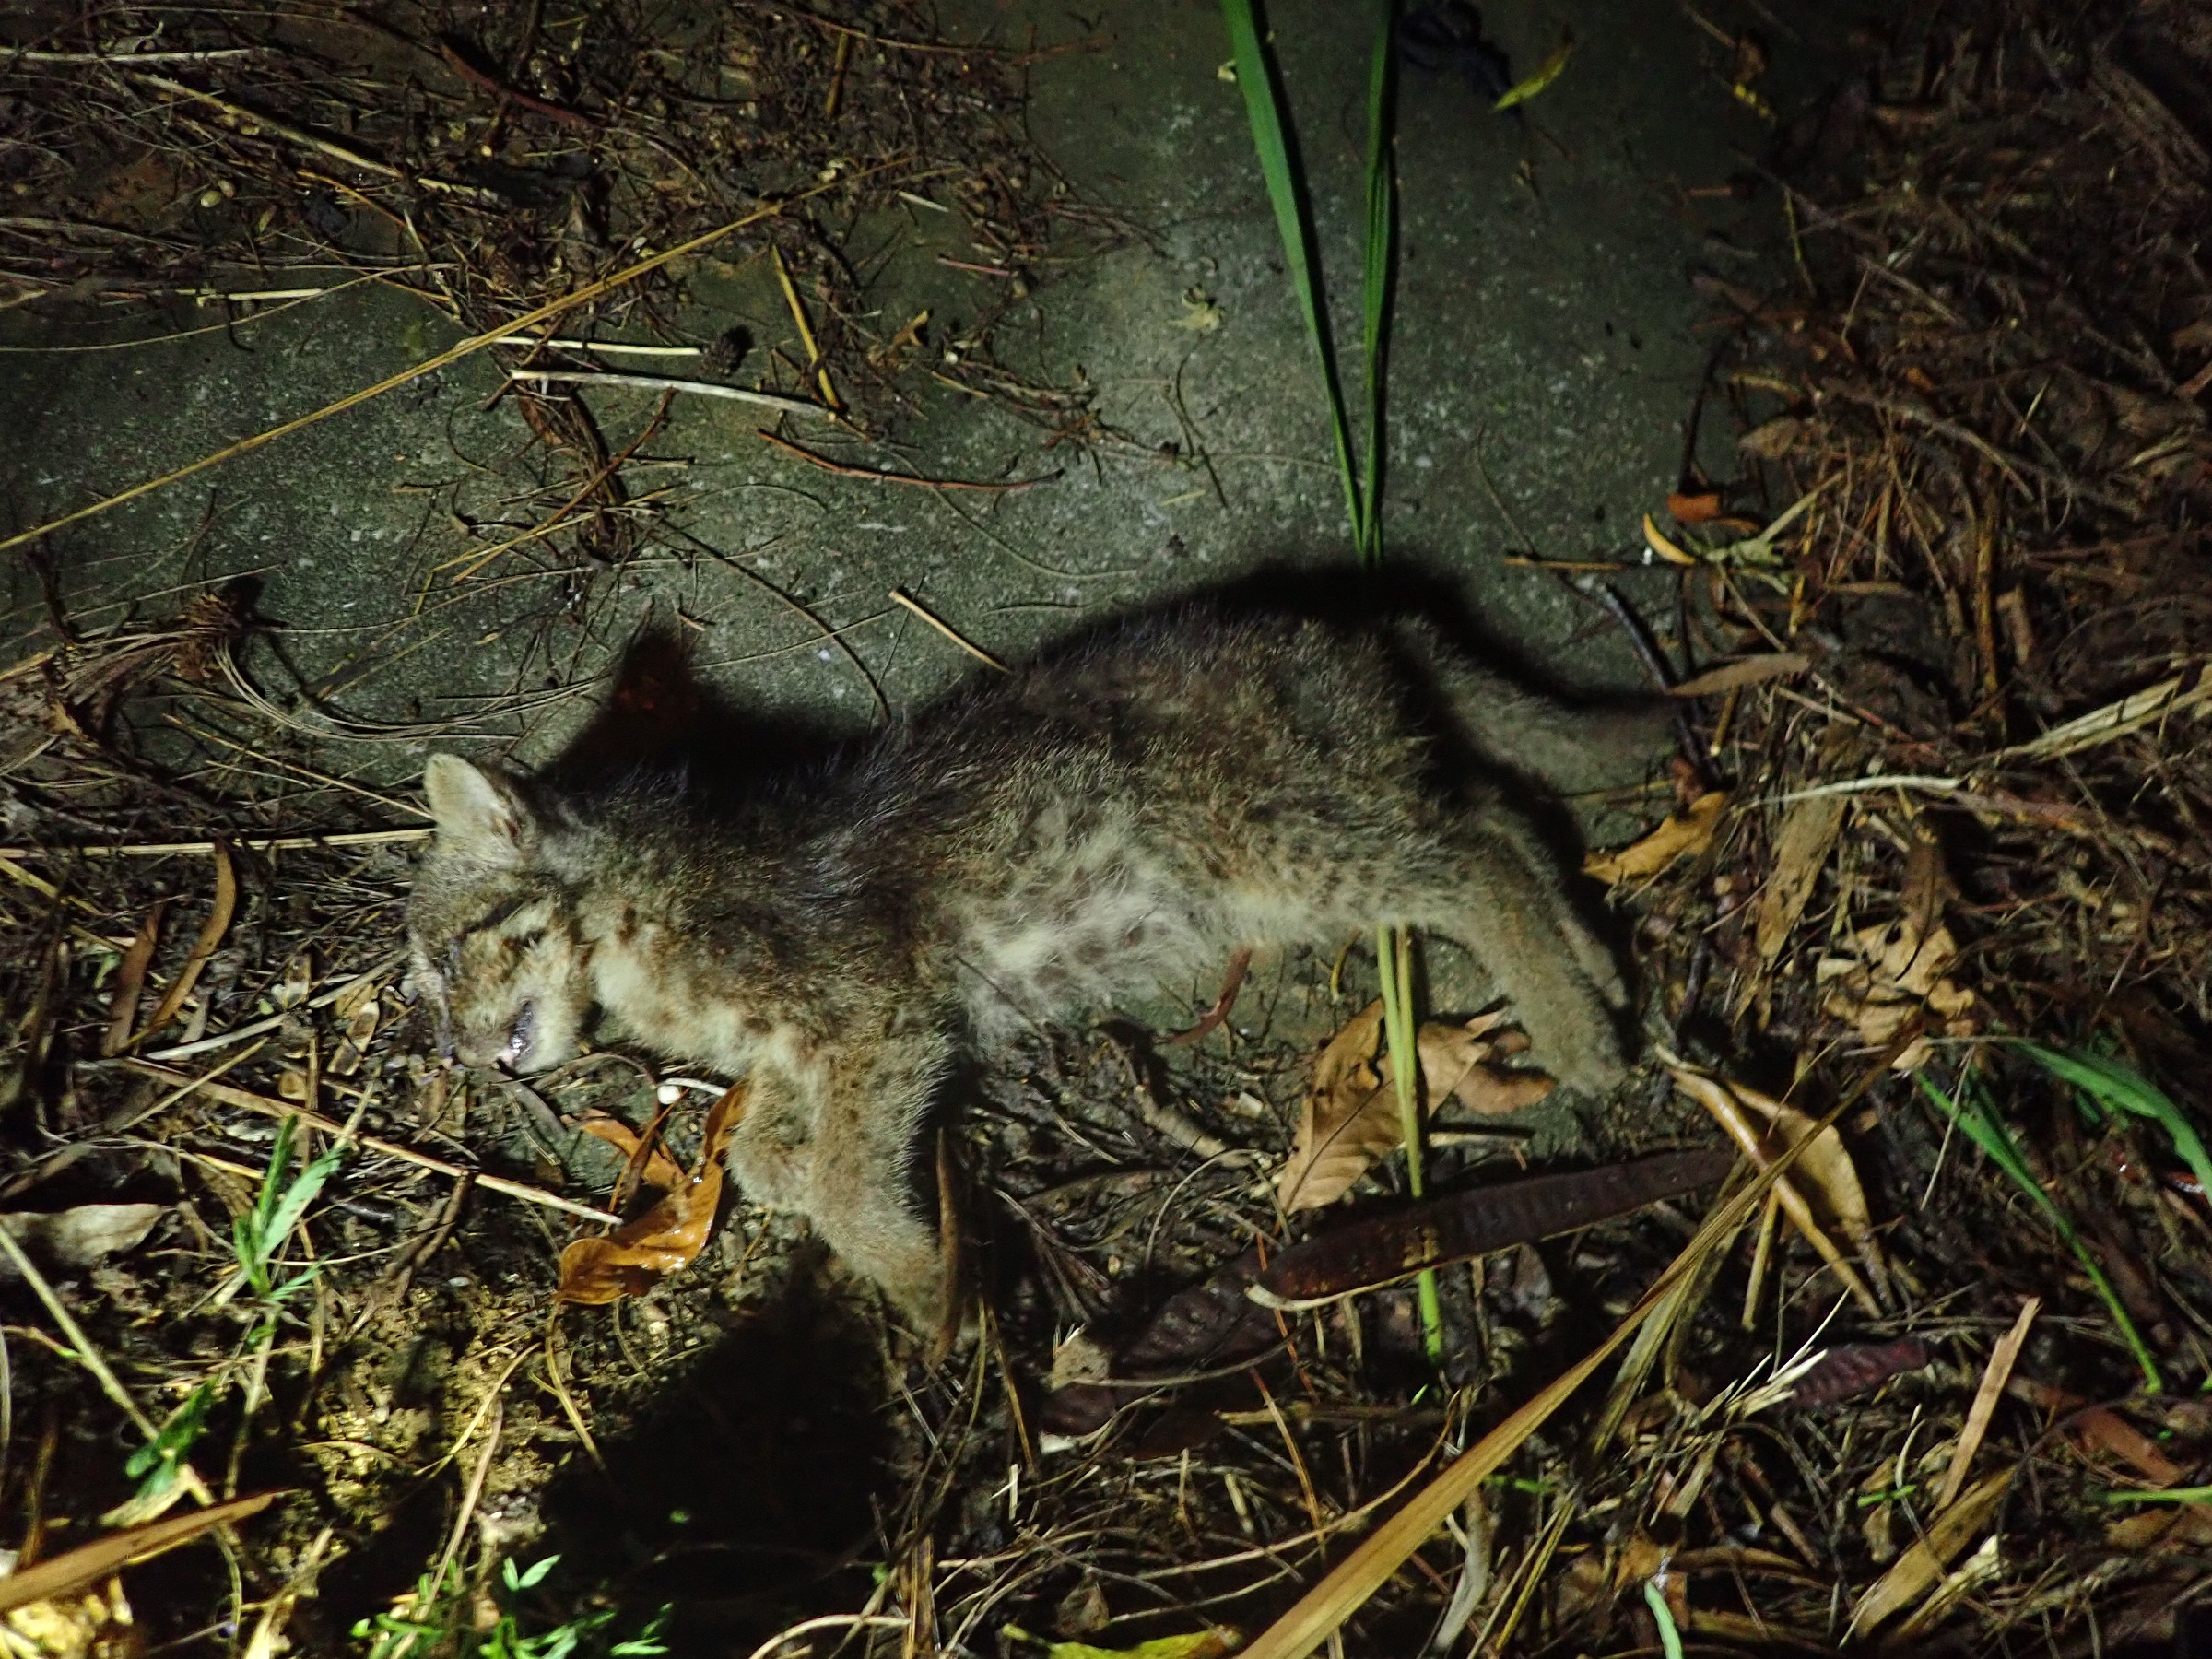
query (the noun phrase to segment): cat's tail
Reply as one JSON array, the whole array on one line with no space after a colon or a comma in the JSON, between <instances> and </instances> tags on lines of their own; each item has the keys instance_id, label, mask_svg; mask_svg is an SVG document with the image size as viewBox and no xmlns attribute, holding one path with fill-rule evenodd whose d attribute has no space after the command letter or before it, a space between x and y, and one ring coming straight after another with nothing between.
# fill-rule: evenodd
<instances>
[{"instance_id":1,"label":"cat's tail","mask_svg":"<svg viewBox=\"0 0 2212 1659\"><path fill-rule=\"evenodd\" d=\"M1631 784L1644 778L1670 749L1674 707L1669 699L1647 695L1571 705L1535 691L1474 662L1447 643L1428 621L1403 618L1392 631L1396 642L1451 712L1459 734L1484 759L1534 779L1559 794L1570 795Z\"/></svg>"}]
</instances>

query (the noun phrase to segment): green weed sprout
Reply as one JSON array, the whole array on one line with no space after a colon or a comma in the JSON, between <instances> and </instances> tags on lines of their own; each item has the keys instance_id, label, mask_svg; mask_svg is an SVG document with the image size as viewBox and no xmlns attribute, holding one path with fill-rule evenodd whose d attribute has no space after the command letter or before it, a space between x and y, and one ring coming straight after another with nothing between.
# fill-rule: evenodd
<instances>
[{"instance_id":1,"label":"green weed sprout","mask_svg":"<svg viewBox=\"0 0 2212 1659\"><path fill-rule=\"evenodd\" d=\"M2163 1379L2149 1350L2103 1271L2066 1216L2033 1175L1979 1077L1971 1069L1961 1077L1957 1098L1947 1093L1923 1072L1914 1074L1921 1089L2043 1213L2079 1262L2136 1359L2149 1393L2163 1393Z\"/></svg>"},{"instance_id":2,"label":"green weed sprout","mask_svg":"<svg viewBox=\"0 0 2212 1659\"><path fill-rule=\"evenodd\" d=\"M288 1174L298 1119L287 1117L279 1124L265 1174L253 1208L234 1220L232 1243L239 1271L218 1300L226 1300L241 1288L250 1288L264 1302L276 1303L307 1287L317 1270L311 1265L278 1281L273 1271L276 1255L343 1160L343 1147L334 1146L295 1174Z\"/></svg>"},{"instance_id":3,"label":"green weed sprout","mask_svg":"<svg viewBox=\"0 0 2212 1659\"><path fill-rule=\"evenodd\" d=\"M512 1558L502 1561L493 1599L497 1614L489 1629L478 1629L476 1606L458 1561L448 1562L441 1583L426 1571L405 1609L376 1614L355 1624L352 1636L369 1643L367 1659L409 1659L434 1654L440 1659L571 1659L576 1654L603 1653L609 1659L651 1659L668 1651L662 1638L669 1609L664 1606L637 1637L601 1648L594 1641L617 1617L616 1608L599 1609L535 1635L524 1634L516 1606L522 1596L543 1583L560 1558L554 1554L519 1571Z\"/></svg>"},{"instance_id":4,"label":"green weed sprout","mask_svg":"<svg viewBox=\"0 0 2212 1659\"><path fill-rule=\"evenodd\" d=\"M139 1488L128 1507L139 1508L169 1492L191 1450L205 1430L206 1416L217 1395L213 1379L201 1383L163 1423L152 1441L134 1453L125 1464L125 1476L140 1481Z\"/></svg>"}]
</instances>

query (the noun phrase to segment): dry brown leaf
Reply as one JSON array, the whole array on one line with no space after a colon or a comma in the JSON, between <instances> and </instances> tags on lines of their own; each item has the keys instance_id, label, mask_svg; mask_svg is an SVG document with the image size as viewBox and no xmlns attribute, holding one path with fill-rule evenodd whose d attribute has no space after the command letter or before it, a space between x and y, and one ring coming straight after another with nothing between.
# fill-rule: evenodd
<instances>
[{"instance_id":1,"label":"dry brown leaf","mask_svg":"<svg viewBox=\"0 0 2212 1659\"><path fill-rule=\"evenodd\" d=\"M180 1012L207 964L222 942L237 908L238 888L234 866L227 846L219 840L215 842L216 889L210 913L180 971L155 1011L138 1033L135 1042L141 1044L169 1023Z\"/></svg>"},{"instance_id":2,"label":"dry brown leaf","mask_svg":"<svg viewBox=\"0 0 2212 1659\"><path fill-rule=\"evenodd\" d=\"M338 992L330 1005L332 1016L336 1019L349 1021L364 1008L373 1006L382 990L382 981L373 975L365 975L348 983Z\"/></svg>"},{"instance_id":3,"label":"dry brown leaf","mask_svg":"<svg viewBox=\"0 0 2212 1659\"><path fill-rule=\"evenodd\" d=\"M310 951L300 950L289 959L278 982L272 992L272 1000L278 1010L288 1010L305 1004L312 994L314 981L313 957Z\"/></svg>"},{"instance_id":4,"label":"dry brown leaf","mask_svg":"<svg viewBox=\"0 0 2212 1659\"><path fill-rule=\"evenodd\" d=\"M1811 1137L1790 1173L1793 1182L1806 1194L1818 1218L1840 1231L1865 1259L1878 1266L1881 1260L1871 1219L1870 1207L1853 1161L1835 1125L1820 1127L1816 1120L1800 1110L1736 1083L1729 1086L1737 1103L1765 1121L1771 1128L1767 1139L1774 1156Z\"/></svg>"},{"instance_id":5,"label":"dry brown leaf","mask_svg":"<svg viewBox=\"0 0 2212 1659\"><path fill-rule=\"evenodd\" d=\"M1383 1008L1379 998L1348 1021L1330 1041L1316 1060L1293 1147L1277 1183L1277 1197L1288 1212L1331 1203L1358 1181L1370 1166L1398 1145L1402 1135L1394 1092L1383 1090L1379 1053L1383 1038Z\"/></svg>"},{"instance_id":6,"label":"dry brown leaf","mask_svg":"<svg viewBox=\"0 0 2212 1659\"><path fill-rule=\"evenodd\" d=\"M1900 1557L1861 1599L1852 1617L1851 1633L1864 1634L1919 1600L1942 1581L1946 1569L1996 1511L2012 1481L2014 1469L2009 1467L1983 1479L1965 1492L1930 1524L1924 1535Z\"/></svg>"},{"instance_id":7,"label":"dry brown leaf","mask_svg":"<svg viewBox=\"0 0 2212 1659\"><path fill-rule=\"evenodd\" d=\"M1342 1195L1374 1162L1401 1145L1402 1128L1393 1074L1383 1045L1382 1006L1379 999L1356 1016L1334 1036L1317 1059L1294 1147L1277 1182L1277 1195L1286 1211L1319 1207ZM1503 1014L1491 1014L1457 1026L1432 1022L1420 1027L1417 1040L1425 1096L1424 1115L1432 1115L1447 1099L1486 1114L1509 1112L1545 1097L1556 1085L1544 1074L1509 1069L1494 1063L1526 1047L1519 1032L1500 1030Z\"/></svg>"},{"instance_id":8,"label":"dry brown leaf","mask_svg":"<svg viewBox=\"0 0 2212 1659\"><path fill-rule=\"evenodd\" d=\"M0 1579L0 1612L10 1614L36 1604L59 1601L105 1579L127 1564L154 1556L186 1542L216 1527L252 1516L286 1493L271 1491L236 1499L177 1517L153 1522L92 1540L65 1553Z\"/></svg>"},{"instance_id":9,"label":"dry brown leaf","mask_svg":"<svg viewBox=\"0 0 2212 1659\"><path fill-rule=\"evenodd\" d=\"M370 995L351 1010L350 1015L340 1014L347 1021L342 1040L324 1069L330 1075L341 1077L350 1077L359 1071L379 1025L380 1008L375 994L375 987L371 986Z\"/></svg>"},{"instance_id":10,"label":"dry brown leaf","mask_svg":"<svg viewBox=\"0 0 2212 1659\"><path fill-rule=\"evenodd\" d=\"M1700 561L1660 531L1653 516L1647 512L1641 521L1647 544L1654 554L1667 562L1679 566L1695 568Z\"/></svg>"},{"instance_id":11,"label":"dry brown leaf","mask_svg":"<svg viewBox=\"0 0 2212 1659\"><path fill-rule=\"evenodd\" d=\"M1778 460L1787 453L1804 433L1806 423L1801 419L1785 416L1776 418L1743 434L1736 441L1739 451L1768 460Z\"/></svg>"},{"instance_id":12,"label":"dry brown leaf","mask_svg":"<svg viewBox=\"0 0 2212 1659\"><path fill-rule=\"evenodd\" d=\"M1974 995L1944 975L1959 952L1947 926L1939 924L1924 933L1913 915L1856 931L1851 940L1857 958L1833 957L1822 960L1817 971L1818 982L1830 988L1822 1005L1829 1015L1851 1023L1869 1046L1884 1046L1899 1035L1909 1019L1924 1015L1947 1036L1971 1035ZM1924 1038L1912 1041L1891 1064L1899 1071L1912 1071L1927 1058L1930 1043Z\"/></svg>"},{"instance_id":13,"label":"dry brown leaf","mask_svg":"<svg viewBox=\"0 0 2212 1659\"><path fill-rule=\"evenodd\" d=\"M1653 877L1682 856L1701 852L1711 841L1730 800L1726 791L1713 791L1701 795L1685 810L1672 816L1643 838L1625 848L1610 853L1591 854L1584 862L1584 873L1610 885Z\"/></svg>"},{"instance_id":14,"label":"dry brown leaf","mask_svg":"<svg viewBox=\"0 0 2212 1659\"><path fill-rule=\"evenodd\" d=\"M110 1021L99 1049L103 1057L113 1057L128 1045L146 974L159 944L161 925L168 901L162 899L152 905L116 969L111 993Z\"/></svg>"},{"instance_id":15,"label":"dry brown leaf","mask_svg":"<svg viewBox=\"0 0 2212 1659\"><path fill-rule=\"evenodd\" d=\"M1802 914L1838 838L1846 811L1843 797L1833 795L1800 800L1790 806L1776 834L1772 869L1760 898L1755 929L1756 950L1762 964L1772 964Z\"/></svg>"},{"instance_id":16,"label":"dry brown leaf","mask_svg":"<svg viewBox=\"0 0 2212 1659\"><path fill-rule=\"evenodd\" d=\"M2062 1436L2094 1466L2100 1453L2124 1462L2151 1488L2161 1488L2175 1486L2188 1471L2166 1455L2157 1443L2109 1406L2090 1406L2073 1414L2058 1426Z\"/></svg>"},{"instance_id":17,"label":"dry brown leaf","mask_svg":"<svg viewBox=\"0 0 2212 1659\"><path fill-rule=\"evenodd\" d=\"M49 1265L73 1272L87 1269L107 1256L133 1249L146 1238L167 1206L150 1203L88 1204L53 1213L18 1212L0 1215L0 1228ZM11 1262L0 1261L0 1279L18 1277Z\"/></svg>"},{"instance_id":18,"label":"dry brown leaf","mask_svg":"<svg viewBox=\"0 0 2212 1659\"><path fill-rule=\"evenodd\" d=\"M641 1136L626 1124L608 1114L592 1112L577 1123L578 1129L616 1147L630 1163L635 1179L662 1191L672 1190L686 1182L682 1171L656 1138L640 1157L644 1144Z\"/></svg>"},{"instance_id":19,"label":"dry brown leaf","mask_svg":"<svg viewBox=\"0 0 2212 1659\"><path fill-rule=\"evenodd\" d=\"M1775 1181L1773 1194L1791 1222L1822 1257L1863 1309L1876 1318L1885 1314L1881 1301L1831 1239L1804 1188L1826 1182L1842 1186L1841 1198L1824 1192L1822 1197L1844 1209L1832 1224L1845 1227L1855 1208L1857 1238L1871 1246L1863 1192L1859 1191L1855 1171L1838 1139L1830 1157L1816 1159L1829 1168L1799 1174L1806 1161L1831 1150L1817 1136L1806 1145L1812 1121L1757 1091L1695 1070L1662 1050L1661 1053L1680 1089L1705 1108L1760 1168L1772 1168L1786 1147L1805 1144L1798 1164ZM1770 1129L1762 1135L1752 1119L1765 1119Z\"/></svg>"},{"instance_id":20,"label":"dry brown leaf","mask_svg":"<svg viewBox=\"0 0 2212 1659\"><path fill-rule=\"evenodd\" d=\"M1722 509L1721 496L1716 492L1691 494L1674 492L1667 497L1668 512L1679 524L1688 525L1707 523L1720 516Z\"/></svg>"},{"instance_id":21,"label":"dry brown leaf","mask_svg":"<svg viewBox=\"0 0 2212 1659\"><path fill-rule=\"evenodd\" d=\"M1669 688L1668 695L1681 700L1713 695L1802 673L1811 666L1812 657L1801 652L1777 652L1743 659L1717 666Z\"/></svg>"},{"instance_id":22,"label":"dry brown leaf","mask_svg":"<svg viewBox=\"0 0 2212 1659\"><path fill-rule=\"evenodd\" d=\"M2103 1535L2107 1547L2131 1556L2148 1551L2177 1520L2173 1506L2153 1504L2107 1524Z\"/></svg>"},{"instance_id":23,"label":"dry brown leaf","mask_svg":"<svg viewBox=\"0 0 2212 1659\"><path fill-rule=\"evenodd\" d=\"M575 1241L561 1253L557 1300L582 1305L602 1305L648 1290L663 1277L691 1263L704 1247L712 1229L724 1179L723 1154L743 1112L747 1085L741 1082L728 1089L711 1108L703 1129L698 1172L686 1181L669 1159L678 1179L652 1208L609 1235Z\"/></svg>"}]
</instances>

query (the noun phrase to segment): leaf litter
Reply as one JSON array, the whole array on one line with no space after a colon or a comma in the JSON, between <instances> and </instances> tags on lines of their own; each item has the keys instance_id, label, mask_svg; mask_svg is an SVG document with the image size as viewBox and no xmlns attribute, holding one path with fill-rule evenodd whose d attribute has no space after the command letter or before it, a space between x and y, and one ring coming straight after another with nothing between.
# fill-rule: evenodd
<instances>
[{"instance_id":1,"label":"leaf litter","mask_svg":"<svg viewBox=\"0 0 2212 1659\"><path fill-rule=\"evenodd\" d=\"M1291 1152L1276 1183L1277 1197L1287 1213L1330 1205L1352 1188L1376 1159L1401 1147L1403 1135L1390 1056L1384 1051L1382 1002L1378 998L1341 1028L1317 1056ZM1501 1011L1456 1025L1424 1022L1417 1038L1425 1118L1432 1118L1447 1101L1481 1114L1506 1114L1546 1097L1556 1085L1544 1074L1503 1066L1499 1062L1527 1049L1524 1036L1501 1027L1508 1015Z\"/></svg>"},{"instance_id":2,"label":"leaf litter","mask_svg":"<svg viewBox=\"0 0 2212 1659\"><path fill-rule=\"evenodd\" d=\"M1818 115L1790 196L1806 265L1771 295L1707 282L1741 474L1679 479L1680 667L1712 786L1596 874L1618 888L1683 1068L1736 1115L1763 1168L1584 1225L1441 1271L1453 1373L1428 1369L1408 1291L1331 1277L1324 1306L1266 1308L1249 1293L1352 1224L1428 1250L1365 1103L1385 1082L1377 1041L1350 1040L1325 1093L1302 1045L1218 1030L1143 1079L1116 1040L1037 1037L957 1129L996 1290L975 1344L945 1366L918 1365L788 1223L712 1194L720 1134L693 1090L594 1053L525 1100L444 1067L392 963L411 834L313 790L180 808L134 744L137 712L220 715L254 752L317 753L241 689L235 605L199 594L160 622L74 637L1 685L19 789L49 813L8 857L8 1208L28 1215L152 1203L137 1243L36 1268L18 1314L57 1334L11 1345L11 1508L31 1572L131 1495L126 1456L159 1441L210 1491L297 1488L235 1535L242 1594L292 1598L290 1640L318 1651L449 1555L479 1589L546 1530L580 1546L534 1593L579 1611L599 1583L644 1613L670 1593L743 1651L989 1651L1012 1627L1117 1653L1237 1624L1259 1654L1415 1650L1455 1601L1480 1652L1821 1648L1875 1634L1964 1653L2034 1633L2070 1650L2168 1639L2204 1583L2202 1325L2212 1300L2199 1105L2206 1085L2206 623L2197 523L2212 446L2197 411L2212 303L2186 247L2202 153L2142 70L2145 47L2212 62L2188 15L2154 5L2125 32L2037 13L1867 46L1865 77ZM1655 1075L1633 1133L1598 1123L1599 1178L1722 1136ZM166 1634L250 1618L205 1544L130 1607ZM559 1307L560 1251L628 1173L665 1196L595 1244L618 1300ZM1440 1027L1445 1055L1421 1058L1434 1115L1468 1078L1534 1091L1502 1026ZM1491 1191L1531 1142L1485 1135L1436 1149L1437 1204ZM1047 1451L1054 1394L1126 1381L1098 1430ZM212 1305L246 1237L271 1290ZM1342 1029L1369 989L1355 960L1349 1005L1306 988L1318 1029ZM829 343L821 356L852 406L876 383ZM818 31L806 85L828 99L839 37ZM1334 1138L1349 1171L1330 1200L1307 1200ZM302 1112L281 1141L270 1118L288 1074ZM304 822L369 837L279 845ZM1305 1174L1278 1188L1305 1114Z\"/></svg>"}]
</instances>

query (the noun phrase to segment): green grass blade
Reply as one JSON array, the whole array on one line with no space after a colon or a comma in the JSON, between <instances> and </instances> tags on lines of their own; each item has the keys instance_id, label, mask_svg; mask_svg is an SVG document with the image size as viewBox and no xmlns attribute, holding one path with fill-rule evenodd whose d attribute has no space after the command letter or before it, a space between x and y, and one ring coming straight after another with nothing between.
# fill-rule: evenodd
<instances>
[{"instance_id":1,"label":"green grass blade","mask_svg":"<svg viewBox=\"0 0 2212 1659\"><path fill-rule=\"evenodd\" d=\"M262 1242L265 1255L272 1256L303 1217L343 1160L344 1151L335 1147L316 1157L288 1183L269 1217Z\"/></svg>"},{"instance_id":2,"label":"green grass blade","mask_svg":"<svg viewBox=\"0 0 2212 1659\"><path fill-rule=\"evenodd\" d=\"M2164 1383L2156 1361L2101 1268L2064 1212L2036 1179L1977 1079L1970 1075L1962 1080L1957 1099L1947 1094L1921 1072L1914 1077L1924 1093L1954 1121L2018 1188L2041 1208L2084 1269L2133 1353L2150 1393L2163 1393Z\"/></svg>"},{"instance_id":3,"label":"green grass blade","mask_svg":"<svg viewBox=\"0 0 2212 1659\"><path fill-rule=\"evenodd\" d=\"M2007 1045L2030 1056L2050 1072L2077 1088L2109 1111L2123 1112L2158 1123L2205 1190L2212 1193L2212 1156L2196 1128L2179 1105L2146 1077L2123 1063L2101 1056L2065 1053L2026 1040L2012 1040Z\"/></svg>"},{"instance_id":4,"label":"green grass blade","mask_svg":"<svg viewBox=\"0 0 2212 1659\"><path fill-rule=\"evenodd\" d=\"M1381 504L1385 450L1383 420L1389 312L1394 258L1395 213L1394 157L1392 140L1395 53L1396 0L1380 0L1376 7L1377 31L1371 65L1367 152L1367 211L1363 274L1363 351L1367 403L1367 426L1361 488L1365 538L1359 555L1372 564L1382 557Z\"/></svg>"},{"instance_id":5,"label":"green grass blade","mask_svg":"<svg viewBox=\"0 0 2212 1659\"><path fill-rule=\"evenodd\" d=\"M1677 1625L1657 1579L1646 1580L1643 1589L1644 1600L1652 1615L1660 1641L1664 1659L1684 1659L1685 1646Z\"/></svg>"},{"instance_id":6,"label":"green grass blade","mask_svg":"<svg viewBox=\"0 0 2212 1659\"><path fill-rule=\"evenodd\" d=\"M1365 554L1370 539L1347 413L1321 294L1310 218L1283 116L1284 102L1270 58L1265 51L1253 0L1222 0L1223 15L1256 149L1296 295L1318 359L1331 418L1333 435L1355 544Z\"/></svg>"},{"instance_id":7,"label":"green grass blade","mask_svg":"<svg viewBox=\"0 0 2212 1659\"><path fill-rule=\"evenodd\" d=\"M1426 1195L1422 1151L1424 1125L1419 1096L1417 1025L1412 1002L1409 936L1402 927L1383 926L1377 931L1377 959L1385 1032L1406 1159L1409 1194L1417 1200ZM1443 1340L1440 1291L1434 1269L1425 1269L1416 1280L1425 1351L1432 1364L1442 1364Z\"/></svg>"}]
</instances>

